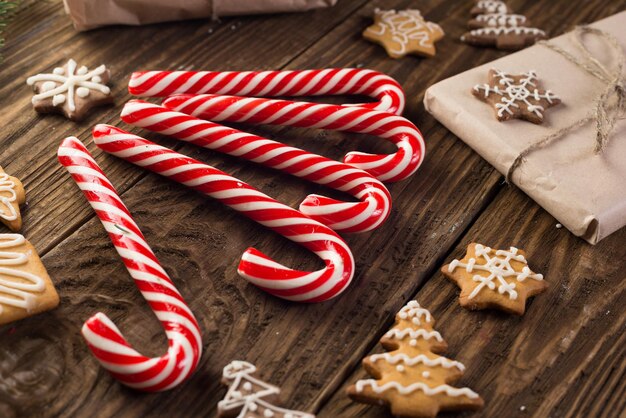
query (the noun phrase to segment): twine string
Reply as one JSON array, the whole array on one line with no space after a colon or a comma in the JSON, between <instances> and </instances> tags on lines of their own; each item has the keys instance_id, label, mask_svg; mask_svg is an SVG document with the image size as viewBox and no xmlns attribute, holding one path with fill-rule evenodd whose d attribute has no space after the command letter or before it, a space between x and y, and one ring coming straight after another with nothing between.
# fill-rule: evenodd
<instances>
[{"instance_id":1,"label":"twine string","mask_svg":"<svg viewBox=\"0 0 626 418\"><path fill-rule=\"evenodd\" d=\"M623 119L626 111L626 91L622 74L626 58L619 43L615 37L605 31L587 26L577 26L573 32L573 43L579 51L582 58L579 58L563 48L548 41L541 41L540 44L556 52L601 81L606 84L606 87L596 100L594 112L566 127L562 128L530 145L518 154L506 174L506 183L511 183L513 173L523 162L528 155L535 151L546 147L556 140L561 138L573 129L579 128L592 121L596 122L596 143L593 151L598 154L604 151L617 120ZM593 34L606 41L617 60L617 64L614 69L610 70L596 58L590 50L584 45L583 38L585 34Z\"/></svg>"}]
</instances>

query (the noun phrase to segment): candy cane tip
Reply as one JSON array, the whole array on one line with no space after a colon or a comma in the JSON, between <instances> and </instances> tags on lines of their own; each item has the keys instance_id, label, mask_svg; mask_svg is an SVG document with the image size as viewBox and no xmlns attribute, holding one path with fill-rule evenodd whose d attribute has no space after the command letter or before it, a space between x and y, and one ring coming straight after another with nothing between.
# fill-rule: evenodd
<instances>
[{"instance_id":1,"label":"candy cane tip","mask_svg":"<svg viewBox=\"0 0 626 418\"><path fill-rule=\"evenodd\" d=\"M92 135L95 141L98 138L115 133L123 132L122 130L113 126L105 124L98 124L93 128L92 133Z\"/></svg>"}]
</instances>

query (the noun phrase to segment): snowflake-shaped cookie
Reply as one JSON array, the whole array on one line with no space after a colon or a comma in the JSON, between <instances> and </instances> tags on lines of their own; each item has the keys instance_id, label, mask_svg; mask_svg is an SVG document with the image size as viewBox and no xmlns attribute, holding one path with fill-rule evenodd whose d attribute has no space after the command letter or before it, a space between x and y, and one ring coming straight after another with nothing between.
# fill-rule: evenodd
<instances>
[{"instance_id":1,"label":"snowflake-shaped cookie","mask_svg":"<svg viewBox=\"0 0 626 418\"><path fill-rule=\"evenodd\" d=\"M515 118L524 119L537 124L543 123L544 118L543 113L546 108L560 104L561 100L551 91L542 89L534 71L530 71L521 75L511 75L492 68L488 76L488 83L474 85L472 92L474 96L493 105L498 121L504 121Z\"/></svg>"},{"instance_id":2,"label":"snowflake-shaped cookie","mask_svg":"<svg viewBox=\"0 0 626 418\"><path fill-rule=\"evenodd\" d=\"M480 244L472 243L468 247L465 257L460 260L455 259L450 263L442 267L443 274L456 283L461 289L460 302L461 306L471 309L497 308L513 314L523 315L525 308L526 299L544 291L548 287L542 275L532 272L528 266L524 251L511 246L509 250L496 250Z\"/></svg>"},{"instance_id":3,"label":"snowflake-shaped cookie","mask_svg":"<svg viewBox=\"0 0 626 418\"><path fill-rule=\"evenodd\" d=\"M32 76L27 79L27 84L34 87L35 95L32 100L35 110L40 113L61 113L71 120L78 121L82 119L92 107L98 106L112 102L110 90L106 85L110 78L110 74L106 67L102 65L91 71L85 66L78 67L76 62L70 59L65 66L54 68L53 73L40 74Z\"/></svg>"},{"instance_id":4,"label":"snowflake-shaped cookie","mask_svg":"<svg viewBox=\"0 0 626 418\"><path fill-rule=\"evenodd\" d=\"M419 10L412 9L401 11L376 9L374 23L363 32L363 36L367 39L383 46L390 57L399 58L411 53L422 56L431 57L436 53L434 43L443 38L444 33L440 26L432 22L425 21Z\"/></svg>"}]
</instances>

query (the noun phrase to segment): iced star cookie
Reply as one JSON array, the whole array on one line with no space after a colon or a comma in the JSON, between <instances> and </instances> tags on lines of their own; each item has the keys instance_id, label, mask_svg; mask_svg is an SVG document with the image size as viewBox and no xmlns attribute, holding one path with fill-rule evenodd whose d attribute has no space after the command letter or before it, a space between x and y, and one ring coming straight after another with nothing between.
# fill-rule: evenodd
<instances>
[{"instance_id":1,"label":"iced star cookie","mask_svg":"<svg viewBox=\"0 0 626 418\"><path fill-rule=\"evenodd\" d=\"M455 387L451 385L462 377L465 367L462 363L437 355L447 349L447 345L439 332L434 330L434 319L428 310L421 307L417 301L411 301L396 314L396 324L379 341L388 352L371 355L363 360L364 369L375 378L359 380L347 390L349 396L355 401L377 405L388 405L394 416L412 418L435 417L440 411L463 410L475 410L482 407L483 401L477 393L466 387Z\"/></svg>"},{"instance_id":2,"label":"iced star cookie","mask_svg":"<svg viewBox=\"0 0 626 418\"><path fill-rule=\"evenodd\" d=\"M34 109L39 113L59 113L74 121L81 121L92 108L113 102L110 89L107 85L110 79L110 72L103 64L92 71L84 66L77 68L77 63L71 59L62 67L54 68L53 72L48 74L40 74L32 76L27 79L27 84L33 87L36 94L32 99Z\"/></svg>"},{"instance_id":3,"label":"iced star cookie","mask_svg":"<svg viewBox=\"0 0 626 418\"><path fill-rule=\"evenodd\" d=\"M363 33L363 37L384 47L388 55L393 58L400 58L410 54L427 57L435 56L436 51L434 43L443 38L444 33L440 26L435 23L426 21L422 16L419 10L410 9L401 11L376 9L374 19L374 24L366 29Z\"/></svg>"},{"instance_id":4,"label":"iced star cookie","mask_svg":"<svg viewBox=\"0 0 626 418\"><path fill-rule=\"evenodd\" d=\"M55 308L59 302L59 298L52 282L34 247L21 234L0 234L0 325L8 323Z\"/></svg>"},{"instance_id":5,"label":"iced star cookie","mask_svg":"<svg viewBox=\"0 0 626 418\"><path fill-rule=\"evenodd\" d=\"M19 206L25 203L25 190L20 180L14 177L10 176L0 167L0 221L6 225L10 229L15 232L19 231L22 226L22 220Z\"/></svg>"},{"instance_id":6,"label":"iced star cookie","mask_svg":"<svg viewBox=\"0 0 626 418\"><path fill-rule=\"evenodd\" d=\"M441 268L442 273L461 288L460 302L461 306L474 310L490 308L499 309L513 314L520 315L524 314L527 298L545 291L548 287L541 274L534 273L528 266L524 251L511 246L509 250L496 250L481 244L472 243L468 247L465 257L460 260L456 259Z\"/></svg>"},{"instance_id":7,"label":"iced star cookie","mask_svg":"<svg viewBox=\"0 0 626 418\"><path fill-rule=\"evenodd\" d=\"M542 89L536 73L532 70L520 75L512 75L492 68L488 74L488 82L484 84L478 84L473 87L472 94L479 99L488 103L494 107L496 118L500 121L506 121L512 119L523 119L536 124L542 123L544 119L543 113L547 108L558 105L561 101L558 96L551 91Z\"/></svg>"}]
</instances>

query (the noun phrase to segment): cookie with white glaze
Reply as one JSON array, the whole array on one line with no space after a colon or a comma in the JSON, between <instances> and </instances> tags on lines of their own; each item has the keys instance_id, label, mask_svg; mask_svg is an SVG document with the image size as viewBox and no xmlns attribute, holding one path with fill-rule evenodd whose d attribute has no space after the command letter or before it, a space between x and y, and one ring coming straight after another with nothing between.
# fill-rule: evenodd
<instances>
[{"instance_id":1,"label":"cookie with white glaze","mask_svg":"<svg viewBox=\"0 0 626 418\"><path fill-rule=\"evenodd\" d=\"M33 87L35 94L32 99L33 108L39 113L59 113L71 120L76 121L82 120L92 108L112 103L113 99L110 89L107 84L110 80L110 72L103 64L92 71L84 66L79 67L75 61L71 59L62 67L54 68L53 73L38 74L27 78L27 84Z\"/></svg>"},{"instance_id":2,"label":"cookie with white glaze","mask_svg":"<svg viewBox=\"0 0 626 418\"><path fill-rule=\"evenodd\" d=\"M16 232L20 230L22 226L22 219L20 209L20 205L25 204L25 191L21 182L18 178L8 175L0 166L0 221L8 227L12 231Z\"/></svg>"},{"instance_id":3,"label":"cookie with white glaze","mask_svg":"<svg viewBox=\"0 0 626 418\"><path fill-rule=\"evenodd\" d=\"M394 327L381 338L381 344L388 352L371 355L363 360L364 369L374 378L360 380L348 388L348 395L357 402L388 406L394 416L412 418L432 418L442 411L465 410L475 410L482 407L483 401L477 393L466 387L455 387L451 385L462 377L465 367L462 363L437 355L446 350L447 346L440 333L434 330L434 319L429 311L423 308L415 301L411 301L397 313Z\"/></svg>"},{"instance_id":4,"label":"cookie with white glaze","mask_svg":"<svg viewBox=\"0 0 626 418\"><path fill-rule=\"evenodd\" d=\"M34 247L21 234L0 234L0 325L9 323L55 308L59 302L59 297L49 276Z\"/></svg>"}]
</instances>

